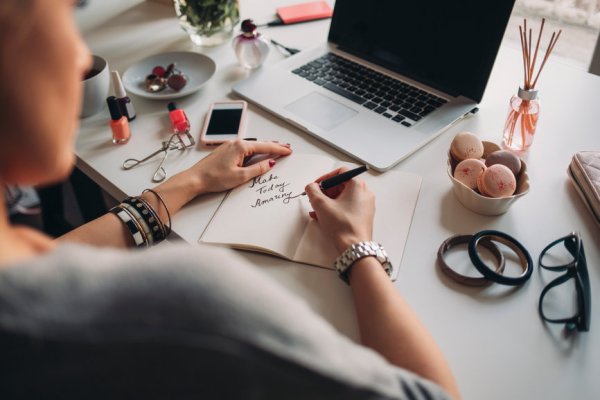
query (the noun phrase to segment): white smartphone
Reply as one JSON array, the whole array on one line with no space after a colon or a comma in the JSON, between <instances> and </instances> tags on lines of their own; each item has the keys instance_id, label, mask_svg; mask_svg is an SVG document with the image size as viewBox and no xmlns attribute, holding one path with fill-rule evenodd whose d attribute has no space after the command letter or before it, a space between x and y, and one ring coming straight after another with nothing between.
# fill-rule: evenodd
<instances>
[{"instance_id":1,"label":"white smartphone","mask_svg":"<svg viewBox=\"0 0 600 400\"><path fill-rule=\"evenodd\" d=\"M247 102L241 101L232 101L216 102L211 105L206 116L200 138L201 145L211 146L218 145L229 140L233 140L244 137L244 133L246 120Z\"/></svg>"}]
</instances>

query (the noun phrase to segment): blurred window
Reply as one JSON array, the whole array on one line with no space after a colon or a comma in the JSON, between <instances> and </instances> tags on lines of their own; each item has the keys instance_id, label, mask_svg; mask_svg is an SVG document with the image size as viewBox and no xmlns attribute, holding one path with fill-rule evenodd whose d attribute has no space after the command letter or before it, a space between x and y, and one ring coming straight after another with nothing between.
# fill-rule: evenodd
<instances>
[{"instance_id":1,"label":"blurred window","mask_svg":"<svg viewBox=\"0 0 600 400\"><path fill-rule=\"evenodd\" d=\"M515 48L520 49L519 30L518 26L523 24L523 19L527 17L528 27L532 27L534 34L538 32L541 18L546 18L544 34L540 48L545 50L550 39L550 32L562 29L561 37L554 50L551 57L586 71L589 69L600 31L600 0L517 0L504 37L504 44Z\"/></svg>"}]
</instances>

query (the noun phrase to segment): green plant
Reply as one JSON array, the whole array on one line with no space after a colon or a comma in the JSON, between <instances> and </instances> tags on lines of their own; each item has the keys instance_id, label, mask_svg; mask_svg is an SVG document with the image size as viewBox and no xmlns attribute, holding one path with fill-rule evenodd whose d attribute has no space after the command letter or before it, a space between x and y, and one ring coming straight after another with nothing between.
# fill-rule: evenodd
<instances>
[{"instance_id":1,"label":"green plant","mask_svg":"<svg viewBox=\"0 0 600 400\"><path fill-rule=\"evenodd\" d=\"M184 18L187 23L196 29L200 35L210 36L224 29L225 27L236 24L239 20L239 9L238 0L181 0L176 2L178 14L180 18Z\"/></svg>"}]
</instances>

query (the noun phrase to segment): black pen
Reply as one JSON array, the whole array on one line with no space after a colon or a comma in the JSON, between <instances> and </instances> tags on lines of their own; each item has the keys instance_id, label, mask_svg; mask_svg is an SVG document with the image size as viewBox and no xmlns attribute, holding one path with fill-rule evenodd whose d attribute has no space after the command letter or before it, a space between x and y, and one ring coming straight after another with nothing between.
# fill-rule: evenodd
<instances>
[{"instance_id":1,"label":"black pen","mask_svg":"<svg viewBox=\"0 0 600 400\"><path fill-rule=\"evenodd\" d=\"M364 165L348 171L347 171L327 179L319 183L321 190L326 190L345 182L364 172L368 171L368 166Z\"/></svg>"},{"instance_id":2,"label":"black pen","mask_svg":"<svg viewBox=\"0 0 600 400\"><path fill-rule=\"evenodd\" d=\"M368 170L368 166L364 165L348 171L347 171L327 179L319 183L319 186L322 191L326 190L345 182L350 180L356 176ZM306 195L306 192L302 192L300 195L293 196L289 198L294 198Z\"/></svg>"}]
</instances>

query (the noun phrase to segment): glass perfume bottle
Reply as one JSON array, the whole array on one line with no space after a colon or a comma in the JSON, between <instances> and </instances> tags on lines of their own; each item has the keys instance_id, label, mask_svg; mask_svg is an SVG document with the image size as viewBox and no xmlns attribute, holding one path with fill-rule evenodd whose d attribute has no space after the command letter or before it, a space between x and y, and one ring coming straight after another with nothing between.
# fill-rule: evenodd
<instances>
[{"instance_id":1,"label":"glass perfume bottle","mask_svg":"<svg viewBox=\"0 0 600 400\"><path fill-rule=\"evenodd\" d=\"M517 93L511 97L508 116L504 128L502 144L505 149L518 153L526 152L532 145L537 126L540 110L540 102L538 98L538 91L533 89L526 90L520 87Z\"/></svg>"},{"instance_id":2,"label":"glass perfume bottle","mask_svg":"<svg viewBox=\"0 0 600 400\"><path fill-rule=\"evenodd\" d=\"M269 47L268 43L256 29L257 28L253 21L249 19L243 21L241 27L243 33L235 37L232 44L236 55L241 65L246 68L253 69L260 67L265 60L269 52Z\"/></svg>"}]
</instances>

